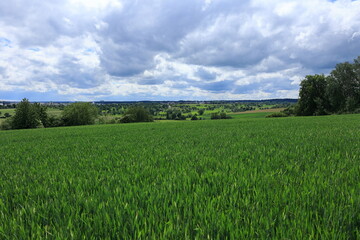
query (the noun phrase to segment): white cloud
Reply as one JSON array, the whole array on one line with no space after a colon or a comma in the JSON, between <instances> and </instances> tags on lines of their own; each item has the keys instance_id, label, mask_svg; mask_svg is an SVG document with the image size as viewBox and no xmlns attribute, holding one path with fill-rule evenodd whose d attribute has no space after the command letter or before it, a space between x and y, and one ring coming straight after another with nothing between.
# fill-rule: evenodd
<instances>
[{"instance_id":1,"label":"white cloud","mask_svg":"<svg viewBox=\"0 0 360 240\"><path fill-rule=\"evenodd\" d=\"M0 1L0 93L9 96L18 92L40 92L52 94L57 98L72 99L119 99L123 100L150 99L252 99L286 97L296 97L300 80L307 74L328 73L336 63L351 60L359 55L360 43L360 1L341 0L332 2L324 0L307 0L303 1L287 0L268 1L260 0L247 1L223 0L197 0L171 1L151 0L144 2L129 0L106 0L30 1Z\"/></svg>"}]
</instances>

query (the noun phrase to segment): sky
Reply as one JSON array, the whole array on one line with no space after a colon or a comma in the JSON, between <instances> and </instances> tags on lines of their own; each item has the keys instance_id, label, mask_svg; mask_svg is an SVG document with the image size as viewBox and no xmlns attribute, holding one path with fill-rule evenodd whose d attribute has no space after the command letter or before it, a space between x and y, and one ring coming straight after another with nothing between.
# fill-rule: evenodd
<instances>
[{"instance_id":1,"label":"sky","mask_svg":"<svg viewBox=\"0 0 360 240\"><path fill-rule=\"evenodd\" d=\"M30 101L93 101L98 100L117 101L166 100L230 100L286 98L298 98L299 82L308 74L329 74L338 62L353 61L360 53L360 0L301 0L110 0L10 0L0 2L0 100L20 100L27 97Z\"/></svg>"}]
</instances>

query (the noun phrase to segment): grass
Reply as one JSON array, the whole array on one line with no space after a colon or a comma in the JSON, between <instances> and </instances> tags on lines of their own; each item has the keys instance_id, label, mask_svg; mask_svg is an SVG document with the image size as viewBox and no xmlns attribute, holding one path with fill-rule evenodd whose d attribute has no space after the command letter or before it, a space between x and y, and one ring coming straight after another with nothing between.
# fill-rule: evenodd
<instances>
[{"instance_id":1,"label":"grass","mask_svg":"<svg viewBox=\"0 0 360 240\"><path fill-rule=\"evenodd\" d=\"M55 108L47 108L47 113L50 115L57 116L57 117L61 116L62 112L63 111Z\"/></svg>"},{"instance_id":2,"label":"grass","mask_svg":"<svg viewBox=\"0 0 360 240\"><path fill-rule=\"evenodd\" d=\"M12 115L15 113L15 109L13 108L9 108L11 109L0 109L1 115L5 115L3 114L8 113Z\"/></svg>"},{"instance_id":3,"label":"grass","mask_svg":"<svg viewBox=\"0 0 360 240\"><path fill-rule=\"evenodd\" d=\"M118 239L340 239L360 239L360 132L359 125L360 115L338 116L285 118L279 119L250 118L210 121L182 121L111 125L105 125L10 131L0 131L0 239Z\"/></svg>"}]
</instances>

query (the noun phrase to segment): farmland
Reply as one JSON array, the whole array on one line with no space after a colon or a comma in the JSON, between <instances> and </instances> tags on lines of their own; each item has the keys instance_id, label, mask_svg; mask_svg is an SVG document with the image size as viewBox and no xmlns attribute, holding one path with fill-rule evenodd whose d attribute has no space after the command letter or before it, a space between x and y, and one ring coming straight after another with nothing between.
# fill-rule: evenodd
<instances>
[{"instance_id":1,"label":"farmland","mask_svg":"<svg viewBox=\"0 0 360 240\"><path fill-rule=\"evenodd\" d=\"M212 114L223 114L223 118L227 116L229 118L264 117L274 112L279 112L287 107L293 105L296 100L288 99L275 99L273 100L251 101L229 101L185 102L181 101L175 102L113 102L97 102L95 105L98 110L98 115L96 118L96 124L109 124L120 123L122 119L130 107L139 106L144 107L152 116L156 120L209 120L215 118ZM39 124L38 127L49 127L62 126L66 125L63 121L62 115L64 108L70 103L59 103L55 105L52 103L45 103L41 103L46 107L46 112L48 117L53 119L44 122L49 124ZM4 106L0 111L0 129L9 129L11 120L10 116L14 116L16 111L16 104L9 106ZM248 117L241 114L252 113ZM5 124L5 119L8 119L7 124ZM6 127L1 127L4 123Z\"/></svg>"},{"instance_id":2,"label":"farmland","mask_svg":"<svg viewBox=\"0 0 360 240\"><path fill-rule=\"evenodd\" d=\"M315 117L293 117L277 119L265 119L260 111L252 117L240 117L228 120L206 121L183 121L51 128L0 132L0 239L84 239L247 239L251 238L272 239L360 239L360 115L350 115Z\"/></svg>"}]
</instances>

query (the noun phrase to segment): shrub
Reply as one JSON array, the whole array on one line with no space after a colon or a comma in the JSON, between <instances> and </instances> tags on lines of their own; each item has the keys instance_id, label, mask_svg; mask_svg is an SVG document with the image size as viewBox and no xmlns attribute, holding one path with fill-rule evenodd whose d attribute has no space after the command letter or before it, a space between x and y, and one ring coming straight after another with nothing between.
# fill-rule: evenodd
<instances>
[{"instance_id":1,"label":"shrub","mask_svg":"<svg viewBox=\"0 0 360 240\"><path fill-rule=\"evenodd\" d=\"M64 123L62 118L60 117L55 116L51 115L50 115L47 120L47 126L45 127L57 127L64 126Z\"/></svg>"},{"instance_id":2,"label":"shrub","mask_svg":"<svg viewBox=\"0 0 360 240\"><path fill-rule=\"evenodd\" d=\"M98 123L101 124L114 124L120 122L120 119L119 118L115 118L110 116L101 116L100 118L99 116Z\"/></svg>"},{"instance_id":3,"label":"shrub","mask_svg":"<svg viewBox=\"0 0 360 240\"><path fill-rule=\"evenodd\" d=\"M266 116L266 118L281 117L286 117L290 116L282 112L275 112L277 113L273 113L271 114Z\"/></svg>"},{"instance_id":4,"label":"shrub","mask_svg":"<svg viewBox=\"0 0 360 240\"><path fill-rule=\"evenodd\" d=\"M216 119L220 119L220 117L219 113L215 112L217 113L211 113L211 117L209 117L213 120Z\"/></svg>"},{"instance_id":5,"label":"shrub","mask_svg":"<svg viewBox=\"0 0 360 240\"><path fill-rule=\"evenodd\" d=\"M136 122L135 117L133 114L128 114L124 115L120 120L120 123L129 123Z\"/></svg>"},{"instance_id":6,"label":"shrub","mask_svg":"<svg viewBox=\"0 0 360 240\"><path fill-rule=\"evenodd\" d=\"M198 118L196 114L192 116L191 119L192 120L198 120Z\"/></svg>"},{"instance_id":7,"label":"shrub","mask_svg":"<svg viewBox=\"0 0 360 240\"><path fill-rule=\"evenodd\" d=\"M211 118L212 120L217 119L231 119L232 117L227 115L225 112L220 112L222 113L215 112L217 113L211 113Z\"/></svg>"},{"instance_id":8,"label":"shrub","mask_svg":"<svg viewBox=\"0 0 360 240\"><path fill-rule=\"evenodd\" d=\"M125 113L125 114L120 120L121 123L142 122L151 122L153 121L153 117L150 114L148 110L141 106L132 106L134 107L130 107Z\"/></svg>"},{"instance_id":9,"label":"shrub","mask_svg":"<svg viewBox=\"0 0 360 240\"><path fill-rule=\"evenodd\" d=\"M12 129L12 119L9 118L4 121L2 123L0 127L1 127L1 130L8 130Z\"/></svg>"},{"instance_id":10,"label":"shrub","mask_svg":"<svg viewBox=\"0 0 360 240\"><path fill-rule=\"evenodd\" d=\"M74 103L67 106L64 109L62 117L63 117L64 124L68 126L83 125L87 125L94 124L96 118L98 114L98 109L93 104L89 103L81 102L77 102L79 103Z\"/></svg>"}]
</instances>

